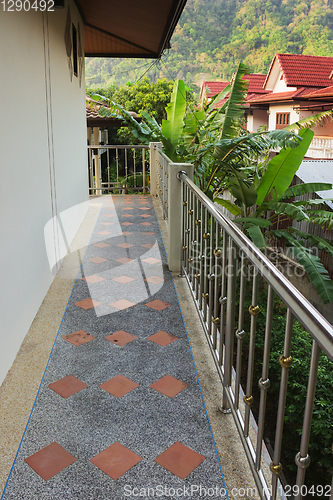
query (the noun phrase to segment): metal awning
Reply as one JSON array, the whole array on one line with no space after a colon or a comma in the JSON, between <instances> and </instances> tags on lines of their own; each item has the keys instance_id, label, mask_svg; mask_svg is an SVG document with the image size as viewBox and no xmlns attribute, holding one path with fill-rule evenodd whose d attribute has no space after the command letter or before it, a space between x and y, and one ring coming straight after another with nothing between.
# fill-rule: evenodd
<instances>
[{"instance_id":1,"label":"metal awning","mask_svg":"<svg viewBox=\"0 0 333 500\"><path fill-rule=\"evenodd\" d=\"M84 23L84 46L85 56L92 57L125 57L156 58L160 57L164 49L168 47L174 30L187 1L185 0L75 0Z\"/></svg>"}]
</instances>

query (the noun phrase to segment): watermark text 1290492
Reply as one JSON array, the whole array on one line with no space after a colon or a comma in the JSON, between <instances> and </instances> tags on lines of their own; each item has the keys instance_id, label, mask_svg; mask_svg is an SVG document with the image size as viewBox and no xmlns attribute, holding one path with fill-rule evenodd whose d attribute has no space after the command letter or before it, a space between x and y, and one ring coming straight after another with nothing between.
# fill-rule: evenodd
<instances>
[{"instance_id":1,"label":"watermark text 1290492","mask_svg":"<svg viewBox=\"0 0 333 500\"><path fill-rule=\"evenodd\" d=\"M52 12L54 11L54 0L3 0L0 2L2 6L2 10L8 12L18 12L23 11L27 12L31 11Z\"/></svg>"}]
</instances>

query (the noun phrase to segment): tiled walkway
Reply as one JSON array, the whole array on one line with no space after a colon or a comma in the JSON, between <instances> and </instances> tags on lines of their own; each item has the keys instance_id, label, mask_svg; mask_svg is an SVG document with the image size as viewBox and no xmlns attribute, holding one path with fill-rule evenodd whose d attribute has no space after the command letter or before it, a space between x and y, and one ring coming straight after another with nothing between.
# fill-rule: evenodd
<instances>
[{"instance_id":1,"label":"tiled walkway","mask_svg":"<svg viewBox=\"0 0 333 500\"><path fill-rule=\"evenodd\" d=\"M87 500L135 498L224 498L224 484L173 282L167 268L164 248L151 198L142 196L107 196L98 199L103 205L65 314L25 433L3 495L2 499L43 500Z\"/></svg>"}]
</instances>

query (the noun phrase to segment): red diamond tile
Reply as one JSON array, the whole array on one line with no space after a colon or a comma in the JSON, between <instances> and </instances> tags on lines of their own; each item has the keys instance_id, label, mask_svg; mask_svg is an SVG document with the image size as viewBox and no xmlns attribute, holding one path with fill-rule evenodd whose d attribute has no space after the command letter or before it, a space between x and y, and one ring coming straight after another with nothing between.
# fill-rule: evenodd
<instances>
[{"instance_id":1,"label":"red diamond tile","mask_svg":"<svg viewBox=\"0 0 333 500\"><path fill-rule=\"evenodd\" d=\"M91 341L95 339L95 337L94 337L88 333L82 330L80 330L73 333L63 337L65 340L77 346L79 346Z\"/></svg>"},{"instance_id":2,"label":"red diamond tile","mask_svg":"<svg viewBox=\"0 0 333 500\"><path fill-rule=\"evenodd\" d=\"M140 386L136 383L120 374L115 377L104 383L99 386L102 389L118 398L122 397L126 394Z\"/></svg>"},{"instance_id":3,"label":"red diamond tile","mask_svg":"<svg viewBox=\"0 0 333 500\"><path fill-rule=\"evenodd\" d=\"M142 261L147 263L150 264L155 264L159 262L161 262L161 260L159 259L153 258L155 257L149 257L151 258L143 259L142 260Z\"/></svg>"},{"instance_id":4,"label":"red diamond tile","mask_svg":"<svg viewBox=\"0 0 333 500\"><path fill-rule=\"evenodd\" d=\"M153 225L151 223L145 222L144 223L140 223L140 225L148 226L149 225Z\"/></svg>"},{"instance_id":5,"label":"red diamond tile","mask_svg":"<svg viewBox=\"0 0 333 500\"><path fill-rule=\"evenodd\" d=\"M94 257L96 258L87 259L91 262L95 263L99 263L106 262L107 260L107 259L100 257Z\"/></svg>"},{"instance_id":6,"label":"red diamond tile","mask_svg":"<svg viewBox=\"0 0 333 500\"><path fill-rule=\"evenodd\" d=\"M155 459L157 463L177 476L182 479L184 479L205 460L205 457L194 451L182 444L177 442L171 446L164 452Z\"/></svg>"},{"instance_id":7,"label":"red diamond tile","mask_svg":"<svg viewBox=\"0 0 333 500\"><path fill-rule=\"evenodd\" d=\"M88 298L73 304L75 305L82 308L86 310L93 308L99 305L100 305L100 303L96 301L89 298Z\"/></svg>"},{"instance_id":8,"label":"red diamond tile","mask_svg":"<svg viewBox=\"0 0 333 500\"><path fill-rule=\"evenodd\" d=\"M144 280L144 281L148 282L152 284L158 284L164 281L166 281L162 278L157 276L151 276Z\"/></svg>"},{"instance_id":9,"label":"red diamond tile","mask_svg":"<svg viewBox=\"0 0 333 500\"><path fill-rule=\"evenodd\" d=\"M144 214L140 215L140 217L147 218L148 217L152 217L152 215L147 214Z\"/></svg>"},{"instance_id":10,"label":"red diamond tile","mask_svg":"<svg viewBox=\"0 0 333 500\"><path fill-rule=\"evenodd\" d=\"M120 346L126 345L128 343L138 338L139 337L137 337L122 330L119 331L114 333L109 335L110 336L104 337L108 340Z\"/></svg>"},{"instance_id":11,"label":"red diamond tile","mask_svg":"<svg viewBox=\"0 0 333 500\"><path fill-rule=\"evenodd\" d=\"M113 234L111 232L107 231L99 231L101 232L97 232L97 234L102 235L108 235Z\"/></svg>"},{"instance_id":12,"label":"red diamond tile","mask_svg":"<svg viewBox=\"0 0 333 500\"><path fill-rule=\"evenodd\" d=\"M102 222L99 224L104 225L114 225L114 223L106 222Z\"/></svg>"},{"instance_id":13,"label":"red diamond tile","mask_svg":"<svg viewBox=\"0 0 333 500\"><path fill-rule=\"evenodd\" d=\"M167 374L166 376L149 386L151 388L171 398L172 398L181 392L189 386L185 383Z\"/></svg>"},{"instance_id":14,"label":"red diamond tile","mask_svg":"<svg viewBox=\"0 0 333 500\"><path fill-rule=\"evenodd\" d=\"M115 259L115 261L120 263L125 264L131 262L132 262L135 260L125 257L119 259Z\"/></svg>"},{"instance_id":15,"label":"red diamond tile","mask_svg":"<svg viewBox=\"0 0 333 500\"><path fill-rule=\"evenodd\" d=\"M157 233L151 232L142 232L139 234L146 235L154 235Z\"/></svg>"},{"instance_id":16,"label":"red diamond tile","mask_svg":"<svg viewBox=\"0 0 333 500\"><path fill-rule=\"evenodd\" d=\"M118 278L113 278L113 281L116 281L122 284L126 284L135 280L136 279L123 275L125 276L116 277Z\"/></svg>"},{"instance_id":17,"label":"red diamond tile","mask_svg":"<svg viewBox=\"0 0 333 500\"><path fill-rule=\"evenodd\" d=\"M120 224L124 226L134 225L134 223L126 222Z\"/></svg>"},{"instance_id":18,"label":"red diamond tile","mask_svg":"<svg viewBox=\"0 0 333 500\"><path fill-rule=\"evenodd\" d=\"M149 248L150 249L154 247L155 246L157 246L156 243L148 243L140 245L145 248Z\"/></svg>"},{"instance_id":19,"label":"red diamond tile","mask_svg":"<svg viewBox=\"0 0 333 500\"><path fill-rule=\"evenodd\" d=\"M110 303L110 305L120 310L124 310L130 307L132 307L136 305L136 303L131 302L126 299L121 299L113 303Z\"/></svg>"},{"instance_id":20,"label":"red diamond tile","mask_svg":"<svg viewBox=\"0 0 333 500\"><path fill-rule=\"evenodd\" d=\"M158 299L157 299L145 304L146 306L159 311L171 306L172 305L168 303Z\"/></svg>"},{"instance_id":21,"label":"red diamond tile","mask_svg":"<svg viewBox=\"0 0 333 500\"><path fill-rule=\"evenodd\" d=\"M134 217L134 215L130 214L123 214L122 217L128 217L126 218L130 217Z\"/></svg>"},{"instance_id":22,"label":"red diamond tile","mask_svg":"<svg viewBox=\"0 0 333 500\"><path fill-rule=\"evenodd\" d=\"M89 386L83 382L72 375L69 375L47 386L64 398L67 398Z\"/></svg>"},{"instance_id":23,"label":"red diamond tile","mask_svg":"<svg viewBox=\"0 0 333 500\"><path fill-rule=\"evenodd\" d=\"M101 243L97 243L92 246L95 246L99 248L104 248L110 246L110 245L103 242L99 242Z\"/></svg>"},{"instance_id":24,"label":"red diamond tile","mask_svg":"<svg viewBox=\"0 0 333 500\"><path fill-rule=\"evenodd\" d=\"M123 244L119 244L116 246L123 248L129 248L134 246L133 244L125 243L121 243Z\"/></svg>"},{"instance_id":25,"label":"red diamond tile","mask_svg":"<svg viewBox=\"0 0 333 500\"><path fill-rule=\"evenodd\" d=\"M91 459L89 460L96 466L113 479L116 480L135 465L142 460L142 458L118 442L115 443Z\"/></svg>"},{"instance_id":26,"label":"red diamond tile","mask_svg":"<svg viewBox=\"0 0 333 500\"><path fill-rule=\"evenodd\" d=\"M39 476L40 476L46 481L51 478L76 461L77 459L70 454L56 442L54 442L24 460Z\"/></svg>"},{"instance_id":27,"label":"red diamond tile","mask_svg":"<svg viewBox=\"0 0 333 500\"><path fill-rule=\"evenodd\" d=\"M114 214L113 214L105 214L102 216L106 217L110 217L108 218L113 217L117 216Z\"/></svg>"},{"instance_id":28,"label":"red diamond tile","mask_svg":"<svg viewBox=\"0 0 333 500\"><path fill-rule=\"evenodd\" d=\"M177 340L179 339L175 336L167 332L163 331L160 331L146 338L149 340L159 345L164 347Z\"/></svg>"},{"instance_id":29,"label":"red diamond tile","mask_svg":"<svg viewBox=\"0 0 333 500\"><path fill-rule=\"evenodd\" d=\"M148 207L138 207L139 210L150 210L150 208Z\"/></svg>"},{"instance_id":30,"label":"red diamond tile","mask_svg":"<svg viewBox=\"0 0 333 500\"><path fill-rule=\"evenodd\" d=\"M125 231L118 234L122 235L121 234L126 236L129 235L135 234L133 232Z\"/></svg>"},{"instance_id":31,"label":"red diamond tile","mask_svg":"<svg viewBox=\"0 0 333 500\"><path fill-rule=\"evenodd\" d=\"M85 278L82 278L82 280L93 284L94 283L95 283L106 280L100 276L96 275L92 275Z\"/></svg>"},{"instance_id":32,"label":"red diamond tile","mask_svg":"<svg viewBox=\"0 0 333 500\"><path fill-rule=\"evenodd\" d=\"M123 210L134 210L134 208L132 207L123 207Z\"/></svg>"}]
</instances>

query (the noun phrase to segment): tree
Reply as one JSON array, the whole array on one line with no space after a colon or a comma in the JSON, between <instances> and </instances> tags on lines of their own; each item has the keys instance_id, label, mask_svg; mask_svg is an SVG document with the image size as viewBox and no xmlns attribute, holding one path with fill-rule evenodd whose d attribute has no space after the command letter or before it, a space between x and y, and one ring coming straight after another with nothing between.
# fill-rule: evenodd
<instances>
[{"instance_id":1,"label":"tree","mask_svg":"<svg viewBox=\"0 0 333 500\"><path fill-rule=\"evenodd\" d=\"M319 191L332 189L332 184L324 183L307 183L289 187L301 163L313 137L313 132L307 128L299 131L299 136L303 139L296 148L285 148L271 160L262 176L257 173L252 181L245 173L234 171L234 176L229 176L228 186L231 193L235 198L235 203L217 198L216 201L236 216L233 222L240 223L243 230L250 237L257 247L262 249L278 240L284 240L292 255L304 268L310 280L314 284L319 295L324 303L333 302L333 283L318 256L313 253L311 249L307 248L306 241L333 256L333 247L331 243L317 236L302 232L290 225L285 229L278 229L278 225L287 221L306 221L318 224L329 228L333 227L333 212L318 209L325 201L319 198L306 200L293 200L294 197Z\"/></svg>"}]
</instances>

